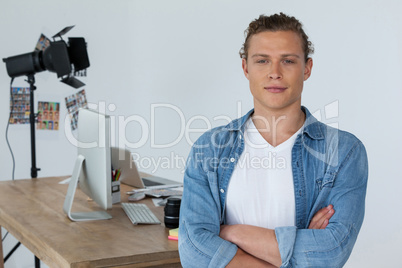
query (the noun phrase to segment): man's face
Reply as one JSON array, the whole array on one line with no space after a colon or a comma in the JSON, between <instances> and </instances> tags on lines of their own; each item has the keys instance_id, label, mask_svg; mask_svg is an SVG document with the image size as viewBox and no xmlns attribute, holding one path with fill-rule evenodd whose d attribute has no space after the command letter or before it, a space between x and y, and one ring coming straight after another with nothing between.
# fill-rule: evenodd
<instances>
[{"instance_id":1,"label":"man's face","mask_svg":"<svg viewBox=\"0 0 402 268\"><path fill-rule=\"evenodd\" d=\"M311 73L312 65L312 61L310 58L306 63L300 37L295 33L291 31L278 31L276 32L263 32L253 35L250 40L247 60L243 59L242 66L244 73L250 84L250 89L254 99L254 107L257 112L270 111L276 111L285 109L292 106L301 106L301 96L304 81L308 79Z\"/></svg>"}]
</instances>

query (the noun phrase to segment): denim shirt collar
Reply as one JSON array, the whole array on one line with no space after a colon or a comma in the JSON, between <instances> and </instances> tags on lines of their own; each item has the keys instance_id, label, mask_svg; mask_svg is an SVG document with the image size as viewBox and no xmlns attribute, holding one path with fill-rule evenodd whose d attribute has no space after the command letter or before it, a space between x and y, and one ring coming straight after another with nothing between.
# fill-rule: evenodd
<instances>
[{"instance_id":1,"label":"denim shirt collar","mask_svg":"<svg viewBox=\"0 0 402 268\"><path fill-rule=\"evenodd\" d=\"M304 112L306 116L306 120L304 124L303 133L307 134L310 138L317 140L324 139L325 137L324 135L325 131L322 124L314 117L306 107L302 106L301 107L302 111ZM247 114L240 118L236 120L234 120L229 124L226 127L227 130L232 131L239 131L244 132L245 124L249 117L254 113L254 109L251 109Z\"/></svg>"}]
</instances>

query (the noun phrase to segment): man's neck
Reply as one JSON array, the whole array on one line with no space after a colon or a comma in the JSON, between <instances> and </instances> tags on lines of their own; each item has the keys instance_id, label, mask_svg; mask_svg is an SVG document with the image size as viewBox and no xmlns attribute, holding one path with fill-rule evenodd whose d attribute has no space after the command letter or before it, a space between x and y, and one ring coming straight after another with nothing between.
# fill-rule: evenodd
<instances>
[{"instance_id":1,"label":"man's neck","mask_svg":"<svg viewBox=\"0 0 402 268\"><path fill-rule=\"evenodd\" d=\"M257 129L265 140L271 145L275 147L284 142L288 139L302 127L304 123L305 119L305 114L301 109L301 105L300 104L296 105L292 105L283 109L263 109L256 106L252 118L253 122Z\"/></svg>"}]
</instances>

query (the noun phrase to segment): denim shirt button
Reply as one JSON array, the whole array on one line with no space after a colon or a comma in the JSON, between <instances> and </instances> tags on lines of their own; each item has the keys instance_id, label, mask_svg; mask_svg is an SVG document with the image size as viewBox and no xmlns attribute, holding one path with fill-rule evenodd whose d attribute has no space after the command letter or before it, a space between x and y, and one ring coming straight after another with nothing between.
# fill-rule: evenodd
<instances>
[{"instance_id":1,"label":"denim shirt button","mask_svg":"<svg viewBox=\"0 0 402 268\"><path fill-rule=\"evenodd\" d=\"M233 163L235 160L236 159L232 158L229 160Z\"/></svg>"},{"instance_id":2,"label":"denim shirt button","mask_svg":"<svg viewBox=\"0 0 402 268\"><path fill-rule=\"evenodd\" d=\"M224 189L220 189L220 192L223 193L225 192Z\"/></svg>"}]
</instances>

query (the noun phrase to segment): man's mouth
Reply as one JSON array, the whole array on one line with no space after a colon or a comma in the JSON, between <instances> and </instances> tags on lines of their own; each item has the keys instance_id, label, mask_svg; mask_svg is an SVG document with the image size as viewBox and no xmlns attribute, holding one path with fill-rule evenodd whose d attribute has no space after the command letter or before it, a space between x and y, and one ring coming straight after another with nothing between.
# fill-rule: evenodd
<instances>
[{"instance_id":1,"label":"man's mouth","mask_svg":"<svg viewBox=\"0 0 402 268\"><path fill-rule=\"evenodd\" d=\"M271 93L280 93L284 92L287 88L286 87L278 86L267 86L269 87L264 87L264 89Z\"/></svg>"}]
</instances>

